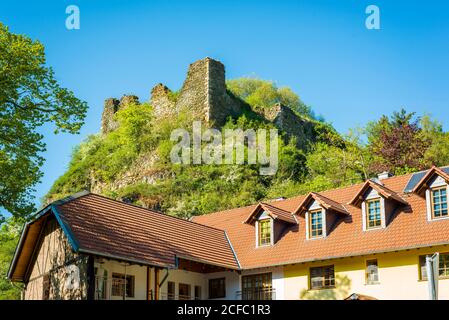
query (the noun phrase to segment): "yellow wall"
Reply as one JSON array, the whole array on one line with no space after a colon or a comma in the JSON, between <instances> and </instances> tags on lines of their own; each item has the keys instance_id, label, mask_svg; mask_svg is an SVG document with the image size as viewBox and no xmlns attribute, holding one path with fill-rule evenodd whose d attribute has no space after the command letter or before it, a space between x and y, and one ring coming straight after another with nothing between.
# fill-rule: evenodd
<instances>
[{"instance_id":1,"label":"yellow wall","mask_svg":"<svg viewBox=\"0 0 449 320\"><path fill-rule=\"evenodd\" d=\"M428 299L427 282L419 280L419 256L438 252L442 253L449 252L449 245L431 248L359 257L338 259L321 262L291 265L284 268L285 284L285 299L343 299L354 293L361 294L384 300L407 299ZM329 290L309 290L309 267L325 266L334 264L336 288ZM377 259L379 270L379 285L365 285L365 262L370 259ZM449 299L449 279L439 280L439 299Z\"/></svg>"}]
</instances>

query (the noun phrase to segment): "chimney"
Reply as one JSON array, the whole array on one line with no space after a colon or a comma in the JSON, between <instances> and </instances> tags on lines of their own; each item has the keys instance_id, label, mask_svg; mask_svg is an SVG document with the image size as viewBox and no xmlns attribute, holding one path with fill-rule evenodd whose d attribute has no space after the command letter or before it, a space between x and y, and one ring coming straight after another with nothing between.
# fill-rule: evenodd
<instances>
[{"instance_id":1,"label":"chimney","mask_svg":"<svg viewBox=\"0 0 449 320\"><path fill-rule=\"evenodd\" d=\"M393 174L387 171L385 171L379 174L378 175L378 180L381 180L379 181L387 179L393 176Z\"/></svg>"}]
</instances>

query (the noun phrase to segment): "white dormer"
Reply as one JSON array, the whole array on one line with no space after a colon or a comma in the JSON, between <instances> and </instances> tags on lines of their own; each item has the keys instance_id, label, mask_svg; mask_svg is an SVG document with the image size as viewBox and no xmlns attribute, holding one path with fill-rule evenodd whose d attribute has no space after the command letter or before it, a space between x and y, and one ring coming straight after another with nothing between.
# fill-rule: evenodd
<instances>
[{"instance_id":1,"label":"white dormer","mask_svg":"<svg viewBox=\"0 0 449 320\"><path fill-rule=\"evenodd\" d=\"M295 215L304 216L305 218L305 227L306 239L309 240L324 238L328 236L339 218L348 216L349 213L344 206L320 194L312 192L308 194L298 207L294 212Z\"/></svg>"},{"instance_id":2,"label":"white dormer","mask_svg":"<svg viewBox=\"0 0 449 320\"><path fill-rule=\"evenodd\" d=\"M447 197L449 192L449 174L435 166L431 168L413 189L412 192L421 196L425 195L426 202L427 220L430 221L445 219L449 219L448 205L448 201Z\"/></svg>"},{"instance_id":3,"label":"white dormer","mask_svg":"<svg viewBox=\"0 0 449 320\"><path fill-rule=\"evenodd\" d=\"M282 236L285 230L292 225L296 225L297 223L296 219L291 213L271 204L265 203L259 203L243 223L254 225L255 229L255 248L270 246L274 245Z\"/></svg>"},{"instance_id":4,"label":"white dormer","mask_svg":"<svg viewBox=\"0 0 449 320\"><path fill-rule=\"evenodd\" d=\"M434 220L445 219L449 218L448 205L448 201L447 197L449 192L448 185L444 179L440 176L436 176L430 180L429 186L426 191L426 197L427 217L428 221Z\"/></svg>"},{"instance_id":5,"label":"white dormer","mask_svg":"<svg viewBox=\"0 0 449 320\"><path fill-rule=\"evenodd\" d=\"M363 230L366 231L383 228L387 227L386 226L386 213L385 207L386 205L385 200L375 189L370 189L370 190L365 197L362 203L362 222Z\"/></svg>"},{"instance_id":6,"label":"white dormer","mask_svg":"<svg viewBox=\"0 0 449 320\"><path fill-rule=\"evenodd\" d=\"M315 200L310 206L307 211L305 215L306 227L306 239L310 240L311 239L323 238L327 236L326 209L322 208L320 204Z\"/></svg>"},{"instance_id":7,"label":"white dormer","mask_svg":"<svg viewBox=\"0 0 449 320\"><path fill-rule=\"evenodd\" d=\"M274 244L274 220L270 217L266 211L263 211L258 218L255 224L256 231L255 236L256 234L256 247L270 246Z\"/></svg>"},{"instance_id":8,"label":"white dormer","mask_svg":"<svg viewBox=\"0 0 449 320\"><path fill-rule=\"evenodd\" d=\"M363 231L368 231L386 228L389 222L396 211L397 207L403 205L408 205L407 201L394 191L387 188L381 181L367 180L356 195L348 204L361 208L362 214L362 225Z\"/></svg>"}]
</instances>

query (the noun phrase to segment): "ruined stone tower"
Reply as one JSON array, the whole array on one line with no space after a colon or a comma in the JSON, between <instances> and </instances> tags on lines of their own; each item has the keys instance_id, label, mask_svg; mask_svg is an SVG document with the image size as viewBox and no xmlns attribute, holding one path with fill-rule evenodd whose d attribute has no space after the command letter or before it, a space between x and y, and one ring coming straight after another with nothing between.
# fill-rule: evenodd
<instances>
[{"instance_id":1,"label":"ruined stone tower","mask_svg":"<svg viewBox=\"0 0 449 320\"><path fill-rule=\"evenodd\" d=\"M225 69L223 63L208 57L201 60L196 61L189 66L188 73L178 97L176 103L169 97L172 93L168 88L161 84L156 85L152 90L152 94L151 103L154 108L156 116L169 116L183 110L189 110L193 112L196 119L205 121L211 125L218 127L222 126L226 122L227 116L235 117L241 114L243 109L248 107L245 103L227 93L225 79Z\"/></svg>"},{"instance_id":2,"label":"ruined stone tower","mask_svg":"<svg viewBox=\"0 0 449 320\"><path fill-rule=\"evenodd\" d=\"M108 133L116 129L118 125L114 118L115 113L119 110L122 109L131 104L139 104L139 100L137 96L131 95L124 95L120 100L113 98L109 98L105 100L103 114L102 112L101 133L104 134Z\"/></svg>"},{"instance_id":3,"label":"ruined stone tower","mask_svg":"<svg viewBox=\"0 0 449 320\"><path fill-rule=\"evenodd\" d=\"M256 114L249 105L227 91L224 65L218 61L207 57L189 65L187 76L179 93L175 93L161 83L157 84L151 91L150 103L154 110L154 117L159 118L172 117L186 110L193 113L194 119L201 120L214 127L219 128L224 125L228 117L236 118L245 112ZM287 106L276 104L270 108L259 110L258 115L273 124L285 133L287 137L296 137L297 146L301 148L315 139L315 123L296 114ZM114 119L114 113L130 104L139 104L137 96L124 96L119 100L112 98L106 100L102 120L102 133L104 134L116 129L118 125Z\"/></svg>"}]
</instances>

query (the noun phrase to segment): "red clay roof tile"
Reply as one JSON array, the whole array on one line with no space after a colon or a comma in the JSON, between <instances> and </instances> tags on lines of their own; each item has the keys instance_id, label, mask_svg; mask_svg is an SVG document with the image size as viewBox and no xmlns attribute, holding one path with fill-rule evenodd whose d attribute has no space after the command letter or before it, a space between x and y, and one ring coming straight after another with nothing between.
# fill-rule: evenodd
<instances>
[{"instance_id":1,"label":"red clay roof tile","mask_svg":"<svg viewBox=\"0 0 449 320\"><path fill-rule=\"evenodd\" d=\"M361 209L351 205L345 206L351 215L341 217L337 224L326 238L311 241L306 239L305 230L305 218L298 217L298 225L291 225L279 240L272 247L256 248L254 242L254 226L241 223L256 206L249 206L195 217L193 221L226 230L243 269L259 268L269 266L304 262L401 250L437 245L449 245L449 220L427 221L426 200L415 194L404 194L403 190L412 175L403 175L382 180L386 189L390 190L407 201L408 205L400 206L385 229L369 231L363 231ZM321 195L337 203L345 204L351 201L360 190L364 183L347 187L321 192ZM298 196L293 198L269 203L271 205L288 212L293 212L306 197Z\"/></svg>"}]
</instances>

